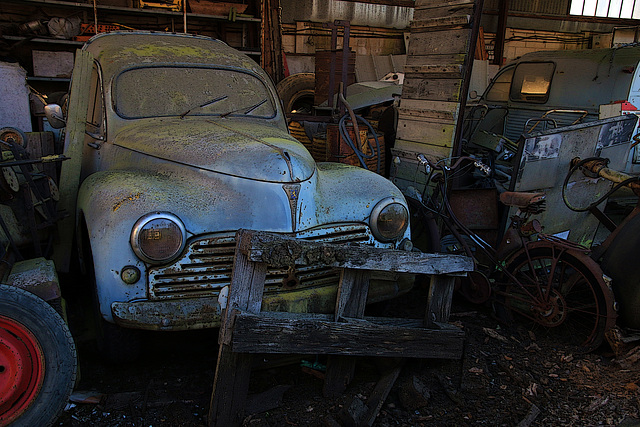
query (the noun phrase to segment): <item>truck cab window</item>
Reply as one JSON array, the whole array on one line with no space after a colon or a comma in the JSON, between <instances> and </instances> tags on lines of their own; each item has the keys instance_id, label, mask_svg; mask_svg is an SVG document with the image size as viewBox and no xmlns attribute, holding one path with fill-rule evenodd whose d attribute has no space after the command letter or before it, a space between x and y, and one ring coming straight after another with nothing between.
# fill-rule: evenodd
<instances>
[{"instance_id":1,"label":"truck cab window","mask_svg":"<svg viewBox=\"0 0 640 427\"><path fill-rule=\"evenodd\" d=\"M498 74L494 80L492 85L488 91L486 95L486 101L497 102L504 102L508 101L509 92L511 85L514 69L515 68L511 67Z\"/></svg>"},{"instance_id":2,"label":"truck cab window","mask_svg":"<svg viewBox=\"0 0 640 427\"><path fill-rule=\"evenodd\" d=\"M551 62L543 63L520 63L514 71L510 93L510 99L514 101L540 103L544 103L548 100L550 84L555 68L555 64Z\"/></svg>"}]
</instances>

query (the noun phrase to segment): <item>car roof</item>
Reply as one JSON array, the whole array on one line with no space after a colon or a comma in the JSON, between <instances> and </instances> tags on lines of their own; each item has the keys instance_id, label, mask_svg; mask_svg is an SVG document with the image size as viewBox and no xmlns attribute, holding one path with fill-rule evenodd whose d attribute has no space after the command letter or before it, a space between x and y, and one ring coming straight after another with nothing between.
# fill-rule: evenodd
<instances>
[{"instance_id":1,"label":"car roof","mask_svg":"<svg viewBox=\"0 0 640 427\"><path fill-rule=\"evenodd\" d=\"M631 84L634 76L640 72L637 68L640 60L640 46L625 46L620 48L575 50L545 51L532 52L524 55L508 64L501 72L511 67L532 62L554 62L556 66L552 80L548 99L544 104L519 101L513 101L513 106L529 104L547 108L569 108L584 109L597 112L599 105L625 100L631 97ZM483 96L491 90L491 85Z\"/></svg>"},{"instance_id":2,"label":"car roof","mask_svg":"<svg viewBox=\"0 0 640 427\"><path fill-rule=\"evenodd\" d=\"M144 32L140 31L130 32L123 31L99 34L88 41L82 49L90 52L99 63L104 74L113 75L125 69L140 66L149 66L167 64L201 65L206 66L213 65L250 70L262 76L266 76L258 64L246 55L229 46L221 41L207 37L184 34L156 32Z\"/></svg>"},{"instance_id":3,"label":"car roof","mask_svg":"<svg viewBox=\"0 0 640 427\"><path fill-rule=\"evenodd\" d=\"M640 45L624 45L622 46L613 48L589 49L544 50L527 53L512 62L543 61L545 60L580 59L592 61L598 63L603 61L628 62L637 62L640 58Z\"/></svg>"}]
</instances>

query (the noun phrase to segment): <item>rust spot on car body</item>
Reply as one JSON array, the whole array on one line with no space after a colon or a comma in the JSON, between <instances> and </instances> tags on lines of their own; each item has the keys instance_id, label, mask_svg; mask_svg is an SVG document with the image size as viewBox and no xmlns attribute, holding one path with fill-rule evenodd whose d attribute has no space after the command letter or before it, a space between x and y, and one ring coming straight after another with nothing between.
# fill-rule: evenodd
<instances>
[{"instance_id":1,"label":"rust spot on car body","mask_svg":"<svg viewBox=\"0 0 640 427\"><path fill-rule=\"evenodd\" d=\"M132 202L139 199L141 195L141 193L135 193L137 194L132 194L129 196L115 203L112 208L113 212L116 212L123 204Z\"/></svg>"}]
</instances>

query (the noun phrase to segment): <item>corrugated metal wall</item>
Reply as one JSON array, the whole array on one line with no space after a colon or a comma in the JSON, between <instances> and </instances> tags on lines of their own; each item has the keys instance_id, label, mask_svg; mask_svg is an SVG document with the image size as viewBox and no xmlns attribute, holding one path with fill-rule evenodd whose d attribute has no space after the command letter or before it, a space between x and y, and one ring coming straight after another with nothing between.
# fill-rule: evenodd
<instances>
[{"instance_id":1,"label":"corrugated metal wall","mask_svg":"<svg viewBox=\"0 0 640 427\"><path fill-rule=\"evenodd\" d=\"M509 5L509 12L515 12L548 15L553 15L566 16L569 9L570 0L510 0ZM498 11L500 0L485 0L484 5L484 10L493 10Z\"/></svg>"}]
</instances>

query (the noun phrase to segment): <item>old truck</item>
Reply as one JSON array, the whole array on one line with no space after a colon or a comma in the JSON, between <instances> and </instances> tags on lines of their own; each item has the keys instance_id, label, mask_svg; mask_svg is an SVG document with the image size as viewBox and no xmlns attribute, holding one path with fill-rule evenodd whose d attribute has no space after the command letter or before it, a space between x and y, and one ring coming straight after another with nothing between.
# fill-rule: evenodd
<instances>
[{"instance_id":1,"label":"old truck","mask_svg":"<svg viewBox=\"0 0 640 427\"><path fill-rule=\"evenodd\" d=\"M271 80L253 60L222 42L204 37L179 34L139 32L117 32L95 36L77 53L67 111L56 104L46 108L51 123L66 127L65 154L71 158L62 169L61 198L71 216L63 221L55 256L58 268L69 269L72 264L71 247L78 248L80 267L92 277L85 284L93 287L98 318L98 334L105 355L117 360L135 354L134 330L182 330L218 326L232 269L235 232L241 228L268 231L315 241L364 244L382 248L411 249L408 208L401 192L385 178L361 169L339 164L315 163L306 148L288 134L284 112ZM298 269L268 269L263 309L274 311L331 311L339 278L335 270L311 266ZM373 280L368 301L381 301L411 289L412 278L381 274Z\"/></svg>"},{"instance_id":2,"label":"old truck","mask_svg":"<svg viewBox=\"0 0 640 427\"><path fill-rule=\"evenodd\" d=\"M640 47L632 45L606 49L545 51L528 53L501 68L480 99L474 102L467 113L464 140L483 145L499 143L500 137L515 142L524 134L589 122L622 114L636 114L640 105ZM625 170L636 175L640 170L640 152L636 147L630 153Z\"/></svg>"}]
</instances>

